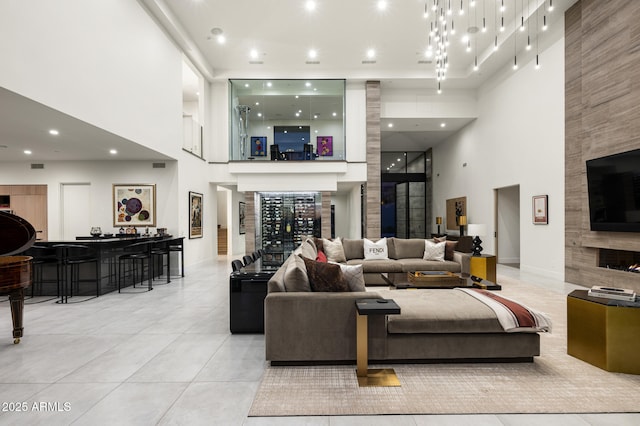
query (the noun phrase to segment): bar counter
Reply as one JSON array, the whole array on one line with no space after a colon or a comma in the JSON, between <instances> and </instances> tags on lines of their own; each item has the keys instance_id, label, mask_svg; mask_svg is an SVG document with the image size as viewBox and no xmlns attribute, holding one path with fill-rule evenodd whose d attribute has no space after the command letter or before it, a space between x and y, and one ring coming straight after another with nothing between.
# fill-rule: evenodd
<instances>
[{"instance_id":1,"label":"bar counter","mask_svg":"<svg viewBox=\"0 0 640 426\"><path fill-rule=\"evenodd\" d=\"M85 246L89 249L77 248L68 249L70 254L90 254L97 257L97 263L83 265L80 269L80 282L84 284L80 286L78 295L96 295L95 276L100 277L100 284L98 288L98 296L112 291L117 290L118 270L118 258L122 255L128 253L128 248L133 244L148 242L156 247L175 245L182 245L185 237L161 236L152 236L148 237L127 235L128 236L100 237L77 237L76 240L40 241L22 254L34 257L34 264L38 265L38 258L46 258L50 260L53 255L60 257L60 250L56 250L56 246L66 245L73 246ZM36 267L42 268L34 277L32 290L34 295L49 296L59 296L59 288L57 266L60 260L58 257L57 261L45 262ZM168 265L162 263L163 256L154 257L156 277L166 272L168 266L171 271L171 260L168 261ZM28 288L25 293L31 293ZM167 257L171 258L171 251ZM175 265L180 264L176 260Z\"/></svg>"}]
</instances>

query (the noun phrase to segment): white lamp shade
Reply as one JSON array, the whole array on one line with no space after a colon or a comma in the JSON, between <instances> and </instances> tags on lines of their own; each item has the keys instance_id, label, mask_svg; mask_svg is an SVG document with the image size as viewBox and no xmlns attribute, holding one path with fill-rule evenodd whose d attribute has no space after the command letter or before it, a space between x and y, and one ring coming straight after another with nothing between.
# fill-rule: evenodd
<instances>
[{"instance_id":1,"label":"white lamp shade","mask_svg":"<svg viewBox=\"0 0 640 426\"><path fill-rule=\"evenodd\" d=\"M472 236L486 236L487 230L487 228L485 224L469 224L467 227L467 235Z\"/></svg>"}]
</instances>

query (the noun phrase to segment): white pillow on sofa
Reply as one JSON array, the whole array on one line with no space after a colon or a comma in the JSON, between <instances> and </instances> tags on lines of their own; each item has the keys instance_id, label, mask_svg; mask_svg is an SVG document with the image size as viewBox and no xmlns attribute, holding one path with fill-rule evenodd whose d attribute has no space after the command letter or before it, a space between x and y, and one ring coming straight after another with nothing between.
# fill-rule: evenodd
<instances>
[{"instance_id":1,"label":"white pillow on sofa","mask_svg":"<svg viewBox=\"0 0 640 426\"><path fill-rule=\"evenodd\" d=\"M368 239L364 238L364 260L388 260L388 254L387 239L383 238L376 242L374 242Z\"/></svg>"},{"instance_id":2,"label":"white pillow on sofa","mask_svg":"<svg viewBox=\"0 0 640 426\"><path fill-rule=\"evenodd\" d=\"M357 292L366 291L366 289L363 272L363 267L361 264L357 265L350 265L340 264L341 271L349 287L351 292Z\"/></svg>"},{"instance_id":3,"label":"white pillow on sofa","mask_svg":"<svg viewBox=\"0 0 640 426\"><path fill-rule=\"evenodd\" d=\"M424 250L423 260L444 261L446 241L436 243L430 240L425 240L425 252Z\"/></svg>"}]
</instances>

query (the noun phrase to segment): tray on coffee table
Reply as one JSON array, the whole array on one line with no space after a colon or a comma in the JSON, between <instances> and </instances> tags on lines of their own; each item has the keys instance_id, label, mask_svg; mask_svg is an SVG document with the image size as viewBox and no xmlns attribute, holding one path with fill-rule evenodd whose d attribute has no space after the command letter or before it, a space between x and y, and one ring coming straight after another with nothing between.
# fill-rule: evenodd
<instances>
[{"instance_id":1,"label":"tray on coffee table","mask_svg":"<svg viewBox=\"0 0 640 426\"><path fill-rule=\"evenodd\" d=\"M466 280L457 274L447 271L417 271L415 272L408 272L407 277L408 283L417 288L423 287L426 288L450 288L463 286L467 285Z\"/></svg>"}]
</instances>

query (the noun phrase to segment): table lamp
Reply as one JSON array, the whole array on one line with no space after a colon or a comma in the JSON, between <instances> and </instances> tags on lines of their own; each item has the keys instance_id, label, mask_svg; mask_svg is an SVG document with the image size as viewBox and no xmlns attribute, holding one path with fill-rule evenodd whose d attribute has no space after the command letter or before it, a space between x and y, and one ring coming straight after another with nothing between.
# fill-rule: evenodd
<instances>
[{"instance_id":1,"label":"table lamp","mask_svg":"<svg viewBox=\"0 0 640 426\"><path fill-rule=\"evenodd\" d=\"M443 218L438 216L437 218L436 216L436 224L438 225L437 232L438 235L441 235L440 228L443 222Z\"/></svg>"},{"instance_id":2,"label":"table lamp","mask_svg":"<svg viewBox=\"0 0 640 426\"><path fill-rule=\"evenodd\" d=\"M486 225L482 224L468 224L468 233L470 236L474 236L473 240L472 255L475 256L480 256L483 249L481 245L482 241L479 236L486 236Z\"/></svg>"},{"instance_id":3,"label":"table lamp","mask_svg":"<svg viewBox=\"0 0 640 426\"><path fill-rule=\"evenodd\" d=\"M464 226L468 225L467 224L467 217L464 215L460 215L462 216L458 216L458 223L460 231L460 236L464 236Z\"/></svg>"}]
</instances>

